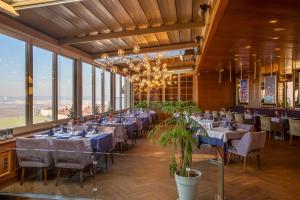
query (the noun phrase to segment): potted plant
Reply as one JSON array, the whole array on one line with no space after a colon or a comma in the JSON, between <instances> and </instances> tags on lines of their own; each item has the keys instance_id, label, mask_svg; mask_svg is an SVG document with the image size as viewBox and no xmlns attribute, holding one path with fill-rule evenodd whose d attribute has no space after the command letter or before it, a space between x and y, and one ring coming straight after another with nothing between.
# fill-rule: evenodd
<instances>
[{"instance_id":1,"label":"potted plant","mask_svg":"<svg viewBox=\"0 0 300 200\"><path fill-rule=\"evenodd\" d=\"M192 165L192 158L193 144L195 143L195 139L191 130L192 126L196 126L195 122L188 117L188 113L199 112L199 108L193 103L187 102L174 102L170 103L167 103L162 106L162 111L170 114L170 117L165 120L160 124L153 129L149 134L150 141L154 142L157 141L164 146L168 145L172 146L171 161L169 165L169 169L170 175L175 177L175 179L177 186L179 197L180 200L194 200L196 197L196 187L200 177L201 177L201 172L197 170L191 169ZM197 127L201 129L201 131L206 131L200 126ZM166 124L169 128L164 127L162 130L162 126L166 126ZM176 157L176 154L179 154L179 157Z\"/></svg>"},{"instance_id":2,"label":"potted plant","mask_svg":"<svg viewBox=\"0 0 300 200\"><path fill-rule=\"evenodd\" d=\"M68 118L70 118L71 123L74 124L77 118L75 110L73 106L73 105L69 108L67 108L68 114L67 113Z\"/></svg>"}]
</instances>

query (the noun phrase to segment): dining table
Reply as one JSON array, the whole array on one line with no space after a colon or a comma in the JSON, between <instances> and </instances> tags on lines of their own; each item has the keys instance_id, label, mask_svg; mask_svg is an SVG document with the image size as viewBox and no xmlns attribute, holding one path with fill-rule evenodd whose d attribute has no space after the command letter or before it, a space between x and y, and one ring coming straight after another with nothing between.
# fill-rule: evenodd
<instances>
[{"instance_id":1,"label":"dining table","mask_svg":"<svg viewBox=\"0 0 300 200\"><path fill-rule=\"evenodd\" d=\"M39 138L48 139L51 146L53 140L57 139L64 140L82 140L87 148L89 148L98 153L108 153L112 151L114 147L113 140L113 136L114 132L113 131L101 132L88 132L84 134L83 133L82 131L67 132L63 131L55 131L50 134L50 131L42 132L33 135L34 138Z\"/></svg>"}]
</instances>

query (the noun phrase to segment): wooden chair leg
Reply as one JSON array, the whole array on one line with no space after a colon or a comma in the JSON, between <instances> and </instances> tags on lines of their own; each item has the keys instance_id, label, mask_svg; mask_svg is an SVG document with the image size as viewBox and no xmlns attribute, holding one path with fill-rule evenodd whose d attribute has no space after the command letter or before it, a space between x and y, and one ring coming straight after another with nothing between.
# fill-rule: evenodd
<instances>
[{"instance_id":1,"label":"wooden chair leg","mask_svg":"<svg viewBox=\"0 0 300 200\"><path fill-rule=\"evenodd\" d=\"M125 140L125 147L127 151L128 149L128 147L127 140Z\"/></svg>"},{"instance_id":2,"label":"wooden chair leg","mask_svg":"<svg viewBox=\"0 0 300 200\"><path fill-rule=\"evenodd\" d=\"M123 152L123 142L121 142L119 143L120 147L120 152Z\"/></svg>"},{"instance_id":3,"label":"wooden chair leg","mask_svg":"<svg viewBox=\"0 0 300 200\"><path fill-rule=\"evenodd\" d=\"M60 167L57 172L56 187L58 184L58 180L60 176L61 171Z\"/></svg>"},{"instance_id":4,"label":"wooden chair leg","mask_svg":"<svg viewBox=\"0 0 300 200\"><path fill-rule=\"evenodd\" d=\"M244 173L246 173L247 159L246 155L244 158Z\"/></svg>"},{"instance_id":5,"label":"wooden chair leg","mask_svg":"<svg viewBox=\"0 0 300 200\"><path fill-rule=\"evenodd\" d=\"M83 188L83 171L81 169L80 174L80 187Z\"/></svg>"},{"instance_id":6,"label":"wooden chair leg","mask_svg":"<svg viewBox=\"0 0 300 200\"><path fill-rule=\"evenodd\" d=\"M261 166L260 155L257 155L258 169L261 169Z\"/></svg>"},{"instance_id":7,"label":"wooden chair leg","mask_svg":"<svg viewBox=\"0 0 300 200\"><path fill-rule=\"evenodd\" d=\"M90 168L89 169L91 177L92 176L94 176L93 167L93 166L92 164Z\"/></svg>"},{"instance_id":8,"label":"wooden chair leg","mask_svg":"<svg viewBox=\"0 0 300 200\"><path fill-rule=\"evenodd\" d=\"M290 133L290 141L289 143L291 146L292 142L292 135Z\"/></svg>"},{"instance_id":9,"label":"wooden chair leg","mask_svg":"<svg viewBox=\"0 0 300 200\"><path fill-rule=\"evenodd\" d=\"M25 172L25 168L23 167L22 166L21 176L21 180L20 185L23 185L24 177Z\"/></svg>"},{"instance_id":10,"label":"wooden chair leg","mask_svg":"<svg viewBox=\"0 0 300 200\"><path fill-rule=\"evenodd\" d=\"M227 168L229 166L231 155L232 153L230 151L228 156L227 163Z\"/></svg>"},{"instance_id":11,"label":"wooden chair leg","mask_svg":"<svg viewBox=\"0 0 300 200\"><path fill-rule=\"evenodd\" d=\"M269 135L269 142L271 139L271 131L268 131Z\"/></svg>"},{"instance_id":12,"label":"wooden chair leg","mask_svg":"<svg viewBox=\"0 0 300 200\"><path fill-rule=\"evenodd\" d=\"M47 185L47 168L43 168L44 180L44 185Z\"/></svg>"}]
</instances>

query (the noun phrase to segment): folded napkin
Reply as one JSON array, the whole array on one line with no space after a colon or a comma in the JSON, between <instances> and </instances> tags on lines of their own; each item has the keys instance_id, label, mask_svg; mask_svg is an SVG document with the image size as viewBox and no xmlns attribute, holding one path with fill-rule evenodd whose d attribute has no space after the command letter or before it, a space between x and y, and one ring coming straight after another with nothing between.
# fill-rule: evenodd
<instances>
[{"instance_id":1,"label":"folded napkin","mask_svg":"<svg viewBox=\"0 0 300 200\"><path fill-rule=\"evenodd\" d=\"M51 129L47 132L48 136L53 136L54 134L53 130Z\"/></svg>"},{"instance_id":2,"label":"folded napkin","mask_svg":"<svg viewBox=\"0 0 300 200\"><path fill-rule=\"evenodd\" d=\"M85 137L86 135L87 134L85 130L81 132L78 134L78 136Z\"/></svg>"}]
</instances>

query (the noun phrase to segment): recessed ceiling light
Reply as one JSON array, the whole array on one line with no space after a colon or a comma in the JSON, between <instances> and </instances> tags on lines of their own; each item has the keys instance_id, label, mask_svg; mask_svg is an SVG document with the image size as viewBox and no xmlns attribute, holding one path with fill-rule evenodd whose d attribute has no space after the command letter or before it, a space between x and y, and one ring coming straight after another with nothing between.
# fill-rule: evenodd
<instances>
[{"instance_id":1,"label":"recessed ceiling light","mask_svg":"<svg viewBox=\"0 0 300 200\"><path fill-rule=\"evenodd\" d=\"M236 54L233 56L237 57L241 55Z\"/></svg>"},{"instance_id":2,"label":"recessed ceiling light","mask_svg":"<svg viewBox=\"0 0 300 200\"><path fill-rule=\"evenodd\" d=\"M250 49L251 47L252 46L248 45L244 47L247 49Z\"/></svg>"},{"instance_id":3,"label":"recessed ceiling light","mask_svg":"<svg viewBox=\"0 0 300 200\"><path fill-rule=\"evenodd\" d=\"M278 55L276 57L280 58L282 56Z\"/></svg>"},{"instance_id":4,"label":"recessed ceiling light","mask_svg":"<svg viewBox=\"0 0 300 200\"><path fill-rule=\"evenodd\" d=\"M275 36L277 37L272 37L273 40L277 40L281 37L279 37Z\"/></svg>"},{"instance_id":5,"label":"recessed ceiling light","mask_svg":"<svg viewBox=\"0 0 300 200\"><path fill-rule=\"evenodd\" d=\"M238 61L238 59L236 58L233 60Z\"/></svg>"},{"instance_id":6,"label":"recessed ceiling light","mask_svg":"<svg viewBox=\"0 0 300 200\"><path fill-rule=\"evenodd\" d=\"M281 49L279 48L275 48L275 51L279 51Z\"/></svg>"},{"instance_id":7,"label":"recessed ceiling light","mask_svg":"<svg viewBox=\"0 0 300 200\"><path fill-rule=\"evenodd\" d=\"M275 19L271 20L268 22L271 24L277 23L279 21Z\"/></svg>"},{"instance_id":8,"label":"recessed ceiling light","mask_svg":"<svg viewBox=\"0 0 300 200\"><path fill-rule=\"evenodd\" d=\"M274 29L275 32L285 31L287 29L283 27L277 27L275 28Z\"/></svg>"},{"instance_id":9,"label":"recessed ceiling light","mask_svg":"<svg viewBox=\"0 0 300 200\"><path fill-rule=\"evenodd\" d=\"M257 54L252 54L253 57L257 56L255 55Z\"/></svg>"}]
</instances>

